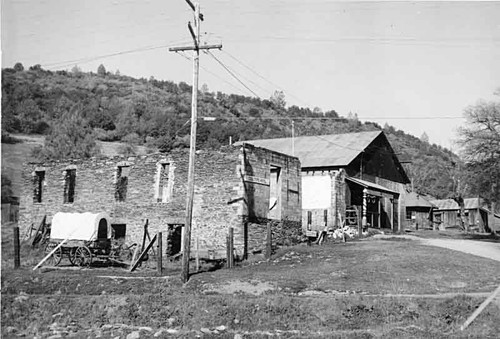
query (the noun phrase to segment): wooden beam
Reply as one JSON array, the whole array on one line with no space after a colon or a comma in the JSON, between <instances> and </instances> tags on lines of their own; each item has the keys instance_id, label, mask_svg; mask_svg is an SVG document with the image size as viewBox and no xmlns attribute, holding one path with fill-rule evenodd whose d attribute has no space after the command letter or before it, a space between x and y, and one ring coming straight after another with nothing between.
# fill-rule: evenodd
<instances>
[{"instance_id":1,"label":"wooden beam","mask_svg":"<svg viewBox=\"0 0 500 339\"><path fill-rule=\"evenodd\" d=\"M184 51L191 50L195 51L200 50L220 49L222 48L222 45L220 44L216 45L211 45L193 46L177 47L173 47L169 48L169 51L174 52Z\"/></svg>"},{"instance_id":2,"label":"wooden beam","mask_svg":"<svg viewBox=\"0 0 500 339\"><path fill-rule=\"evenodd\" d=\"M137 268L144 258L149 250L151 249L153 245L157 238L157 235L155 235L144 251L141 254L137 260L132 266L130 270L130 272L132 272Z\"/></svg>"},{"instance_id":3,"label":"wooden beam","mask_svg":"<svg viewBox=\"0 0 500 339\"><path fill-rule=\"evenodd\" d=\"M486 307L500 292L500 284L495 291L484 301L483 302L472 314L461 327L461 331L465 330Z\"/></svg>"},{"instance_id":4,"label":"wooden beam","mask_svg":"<svg viewBox=\"0 0 500 339\"><path fill-rule=\"evenodd\" d=\"M65 239L61 242L48 254L32 269L35 270L38 268L54 253L65 243L70 239L68 238L66 239Z\"/></svg>"}]
</instances>

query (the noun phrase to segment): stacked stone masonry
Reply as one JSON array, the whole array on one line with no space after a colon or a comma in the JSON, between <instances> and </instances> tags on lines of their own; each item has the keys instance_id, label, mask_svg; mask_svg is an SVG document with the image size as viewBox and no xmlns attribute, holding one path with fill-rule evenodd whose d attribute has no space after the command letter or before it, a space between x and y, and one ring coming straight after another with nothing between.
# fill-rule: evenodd
<instances>
[{"instance_id":1,"label":"stacked stone masonry","mask_svg":"<svg viewBox=\"0 0 500 339\"><path fill-rule=\"evenodd\" d=\"M125 225L125 239L127 243L142 242L144 222L148 219L150 235L160 231L167 236L173 225L184 224L185 218L188 160L188 150L175 150L167 154L155 153L147 156L81 159L26 164L23 174L24 182L20 213L20 226L27 230L33 224L38 224L46 214L49 222L56 212L108 212L114 225ZM227 147L217 151L198 151L196 156L195 173L195 186L192 229L192 247L198 241L200 249L225 253L226 237L229 227L233 227L235 250L238 256L243 257L248 253L249 243L255 248L265 248L261 230L270 221L276 221L273 232L280 234L289 234L290 239L280 239L279 243L293 243L297 232L282 232L283 225L296 228L300 234L301 199L300 184L300 161L296 158L248 145L240 147ZM73 202L68 202L68 171L76 168ZM270 212L271 195L276 196L277 202ZM40 172L44 173L42 185L36 182ZM274 175L272 184L270 172L279 170L279 176ZM41 202L37 202L39 188L41 187ZM272 185L274 192L270 192Z\"/></svg>"}]
</instances>

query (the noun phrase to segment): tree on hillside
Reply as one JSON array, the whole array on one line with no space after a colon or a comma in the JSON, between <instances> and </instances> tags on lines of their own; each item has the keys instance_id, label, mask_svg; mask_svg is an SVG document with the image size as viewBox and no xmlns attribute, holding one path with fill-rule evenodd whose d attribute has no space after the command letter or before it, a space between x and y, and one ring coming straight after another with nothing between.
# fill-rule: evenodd
<instances>
[{"instance_id":1,"label":"tree on hillside","mask_svg":"<svg viewBox=\"0 0 500 339\"><path fill-rule=\"evenodd\" d=\"M425 143L429 143L429 138L426 132L423 132L420 138L421 141Z\"/></svg>"},{"instance_id":2,"label":"tree on hillside","mask_svg":"<svg viewBox=\"0 0 500 339\"><path fill-rule=\"evenodd\" d=\"M89 158L100 153L94 137L92 129L88 125L87 121L81 117L81 113L84 108L81 104L77 104L70 110L66 112L52 124L51 129L45 140L45 142L40 154L42 158L54 160L77 158Z\"/></svg>"},{"instance_id":3,"label":"tree on hillside","mask_svg":"<svg viewBox=\"0 0 500 339\"><path fill-rule=\"evenodd\" d=\"M14 65L14 69L17 73L18 72L24 71L24 66L22 65L23 64L19 62Z\"/></svg>"},{"instance_id":4,"label":"tree on hillside","mask_svg":"<svg viewBox=\"0 0 500 339\"><path fill-rule=\"evenodd\" d=\"M80 74L81 72L81 68L77 66L79 65L74 65L72 69L71 70L72 73L76 75L76 74Z\"/></svg>"},{"instance_id":5,"label":"tree on hillside","mask_svg":"<svg viewBox=\"0 0 500 339\"><path fill-rule=\"evenodd\" d=\"M282 110L285 106L286 105L285 96L284 92L280 90L281 91L276 90L270 98L270 101L274 104L276 108L281 108Z\"/></svg>"},{"instance_id":6,"label":"tree on hillside","mask_svg":"<svg viewBox=\"0 0 500 339\"><path fill-rule=\"evenodd\" d=\"M46 130L48 128L48 124L44 120L43 113L38 106L36 102L32 99L25 99L18 103L15 110L15 114L19 120L20 124L21 132L28 133L38 133L43 134Z\"/></svg>"},{"instance_id":7,"label":"tree on hillside","mask_svg":"<svg viewBox=\"0 0 500 339\"><path fill-rule=\"evenodd\" d=\"M470 183L474 188L473 193L480 195L491 201L500 201L500 196L500 101L480 101L476 104L467 108L464 112L464 116L467 122L465 127L462 127L459 131L459 138L458 142L462 147L462 155L467 164L467 169L471 174L469 177ZM495 93L500 96L499 92Z\"/></svg>"},{"instance_id":8,"label":"tree on hillside","mask_svg":"<svg viewBox=\"0 0 500 339\"><path fill-rule=\"evenodd\" d=\"M105 76L106 74L106 70L103 64L101 64L98 66L97 73L100 76Z\"/></svg>"}]
</instances>

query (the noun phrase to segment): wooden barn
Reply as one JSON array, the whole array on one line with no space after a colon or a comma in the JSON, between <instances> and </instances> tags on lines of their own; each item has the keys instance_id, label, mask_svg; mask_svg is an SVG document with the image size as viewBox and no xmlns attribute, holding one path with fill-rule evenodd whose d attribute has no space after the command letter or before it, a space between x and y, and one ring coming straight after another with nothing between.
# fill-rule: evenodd
<instances>
[{"instance_id":1,"label":"wooden barn","mask_svg":"<svg viewBox=\"0 0 500 339\"><path fill-rule=\"evenodd\" d=\"M410 182L405 171L383 131L371 131L355 133L287 138L244 141L254 145L298 157L302 165L302 227L305 232L317 232L327 227L336 228L347 218L352 221L352 216L357 214L365 226L377 227L399 232L404 229L404 196L406 192L406 185Z\"/></svg>"},{"instance_id":2,"label":"wooden barn","mask_svg":"<svg viewBox=\"0 0 500 339\"><path fill-rule=\"evenodd\" d=\"M469 198L464 199L465 217L465 221L468 225L468 226L481 232L492 232L489 223L489 219L490 211L485 206L483 199L479 198ZM438 224L440 229L459 227L461 222L460 208L457 202L452 199L443 199L441 200L434 200L430 202L436 206L436 208L433 212L433 216L434 222Z\"/></svg>"}]
</instances>

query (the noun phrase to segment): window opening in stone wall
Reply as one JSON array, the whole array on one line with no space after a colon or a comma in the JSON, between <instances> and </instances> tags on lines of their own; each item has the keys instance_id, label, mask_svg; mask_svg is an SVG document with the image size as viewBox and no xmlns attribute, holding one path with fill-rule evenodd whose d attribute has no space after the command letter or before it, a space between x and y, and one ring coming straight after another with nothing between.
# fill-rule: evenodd
<instances>
[{"instance_id":1,"label":"window opening in stone wall","mask_svg":"<svg viewBox=\"0 0 500 339\"><path fill-rule=\"evenodd\" d=\"M117 240L125 241L126 235L126 224L111 224L113 236L114 239Z\"/></svg>"},{"instance_id":2,"label":"window opening in stone wall","mask_svg":"<svg viewBox=\"0 0 500 339\"><path fill-rule=\"evenodd\" d=\"M312 228L312 213L311 211L307 211L307 230L311 230Z\"/></svg>"},{"instance_id":3,"label":"window opening in stone wall","mask_svg":"<svg viewBox=\"0 0 500 339\"><path fill-rule=\"evenodd\" d=\"M66 169L65 172L64 196L64 203L73 203L74 201L75 192L76 178L76 169Z\"/></svg>"},{"instance_id":4,"label":"window opening in stone wall","mask_svg":"<svg viewBox=\"0 0 500 339\"><path fill-rule=\"evenodd\" d=\"M40 203L42 202L43 194L43 186L45 179L45 171L35 171L33 186L34 184L34 192L33 201L36 203Z\"/></svg>"},{"instance_id":5,"label":"window opening in stone wall","mask_svg":"<svg viewBox=\"0 0 500 339\"><path fill-rule=\"evenodd\" d=\"M126 200L128 181L129 174L130 170L130 166L119 166L117 169L117 176L115 192L115 200L118 201L124 201Z\"/></svg>"},{"instance_id":6,"label":"window opening in stone wall","mask_svg":"<svg viewBox=\"0 0 500 339\"><path fill-rule=\"evenodd\" d=\"M276 166L271 166L270 171L270 195L269 212L268 217L271 219L281 219L281 168Z\"/></svg>"},{"instance_id":7,"label":"window opening in stone wall","mask_svg":"<svg viewBox=\"0 0 500 339\"><path fill-rule=\"evenodd\" d=\"M158 191L157 202L161 202L165 203L170 201L171 197L170 195L169 184L169 178L170 164L166 163L161 163L159 169L160 173L159 174Z\"/></svg>"},{"instance_id":8,"label":"window opening in stone wall","mask_svg":"<svg viewBox=\"0 0 500 339\"><path fill-rule=\"evenodd\" d=\"M324 210L324 226L326 226L328 221L328 210Z\"/></svg>"}]
</instances>

